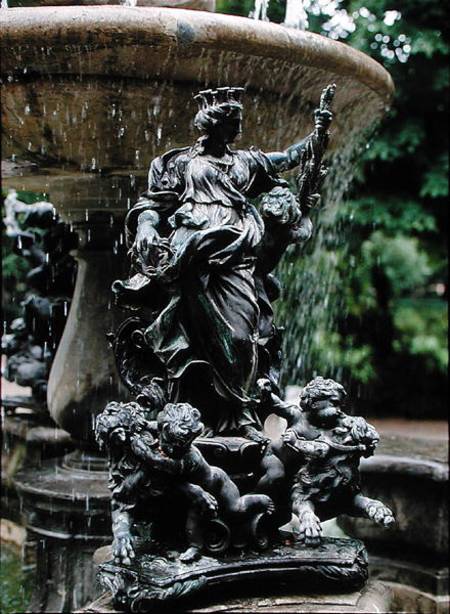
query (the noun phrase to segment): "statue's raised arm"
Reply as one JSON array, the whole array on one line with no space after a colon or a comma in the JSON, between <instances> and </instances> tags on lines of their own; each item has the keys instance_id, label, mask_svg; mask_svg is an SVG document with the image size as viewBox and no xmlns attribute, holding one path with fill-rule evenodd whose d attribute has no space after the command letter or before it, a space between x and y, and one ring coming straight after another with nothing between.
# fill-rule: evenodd
<instances>
[{"instance_id":1,"label":"statue's raised arm","mask_svg":"<svg viewBox=\"0 0 450 614\"><path fill-rule=\"evenodd\" d=\"M268 157L276 171L281 172L304 166L312 156L317 157L321 158L327 146L329 137L328 129L334 116L330 109L335 92L336 86L333 84L326 87L322 93L319 107L315 110L314 115L315 126L313 132L304 139L288 148L282 152L272 152L267 154Z\"/></svg>"}]
</instances>

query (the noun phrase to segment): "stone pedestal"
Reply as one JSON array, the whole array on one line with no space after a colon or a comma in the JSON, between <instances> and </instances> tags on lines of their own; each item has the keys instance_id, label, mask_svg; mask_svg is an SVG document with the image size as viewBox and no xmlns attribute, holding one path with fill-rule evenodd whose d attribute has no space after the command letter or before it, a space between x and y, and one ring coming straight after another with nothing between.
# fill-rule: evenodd
<instances>
[{"instance_id":1,"label":"stone pedestal","mask_svg":"<svg viewBox=\"0 0 450 614\"><path fill-rule=\"evenodd\" d=\"M231 614L290 614L306 613L329 614L346 614L387 613L392 611L392 596L389 587L380 582L369 581L363 589L346 593L299 594L298 590L287 596L256 598L226 599L226 589L223 590L223 598L220 602L212 603L206 606L193 609L183 610L187 614L208 614L212 613ZM86 614L119 614L119 611L114 608L109 594L104 594L80 611Z\"/></svg>"},{"instance_id":2,"label":"stone pedestal","mask_svg":"<svg viewBox=\"0 0 450 614\"><path fill-rule=\"evenodd\" d=\"M118 377L107 337L114 329L121 314L112 304L111 282L121 276L126 260L123 232L123 214L117 216L114 205L129 192L121 191L120 182L113 179L79 181L79 177L63 180L59 177L50 182L55 189L49 191L50 198L56 197L62 217L77 231L79 242L75 255L79 263L76 287L67 323L51 370L48 388L48 405L51 416L72 438L72 453L57 459L25 468L10 481L19 502L18 517L27 530L27 541L35 544L36 578L31 611L40 612L72 611L96 597L98 591L93 570L92 554L98 547L111 541L110 495L107 485L106 458L99 454L94 441L95 418L112 398L126 398ZM124 205L121 201L120 208L123 213Z\"/></svg>"},{"instance_id":3,"label":"stone pedestal","mask_svg":"<svg viewBox=\"0 0 450 614\"><path fill-rule=\"evenodd\" d=\"M3 416L2 433L2 440L1 503L2 517L17 523L20 517L19 501L14 483L14 477L20 470L33 468L38 473L41 466L46 460L60 456L73 450L74 444L69 434L61 429L57 428L47 415L47 421L43 414L37 414L30 410L18 409L14 414L8 413Z\"/></svg>"},{"instance_id":4,"label":"stone pedestal","mask_svg":"<svg viewBox=\"0 0 450 614\"><path fill-rule=\"evenodd\" d=\"M362 519L341 517L338 522L347 533L363 540L369 552L371 576L389 583L393 591L395 611L435 614L449 611L448 572L448 444L446 440L391 436L384 436L377 454L361 463L363 490L368 496L381 499L393 509L397 522L391 530L385 531Z\"/></svg>"},{"instance_id":5,"label":"stone pedestal","mask_svg":"<svg viewBox=\"0 0 450 614\"><path fill-rule=\"evenodd\" d=\"M112 303L111 285L113 280L120 276L126 262L121 222L117 223L112 216L95 214L89 222L75 222L74 227L80 235L80 247L74 254L78 262L77 280L67 323L52 366L48 387L48 403L51 414L55 421L72 435L82 447L95 446L94 437L95 419L109 401L121 397L121 389L116 372L113 353L108 346L107 335L114 330L118 314Z\"/></svg>"},{"instance_id":6,"label":"stone pedestal","mask_svg":"<svg viewBox=\"0 0 450 614\"><path fill-rule=\"evenodd\" d=\"M111 398L125 398L116 371L113 354L109 347L107 334L113 331L119 314L112 304L111 283L116 277L120 277L126 262L122 232L123 220L91 210L86 215L88 220L81 221L78 214L72 223L79 236L79 247L75 255L79 263L76 286L67 323L51 370L48 389L48 404L50 412L55 421L72 435L77 447L73 453L41 467L38 472L30 471L18 475L15 480L15 487L22 501L23 519L28 531L35 539L37 546L36 586L31 606L31 611L44 612L73 611L98 595L99 588L96 584L92 556L98 547L111 541L110 495L107 485L106 459L97 451L94 437L95 419Z\"/></svg>"},{"instance_id":7,"label":"stone pedestal","mask_svg":"<svg viewBox=\"0 0 450 614\"><path fill-rule=\"evenodd\" d=\"M85 471L60 460L52 460L44 463L39 469L33 468L18 473L13 482L19 498L22 524L27 528L27 541L35 544L34 560L36 564L34 590L29 612L70 612L95 598L100 593L95 581L92 555L97 548L111 541L110 531L109 494L107 486L107 474L99 471ZM70 464L70 454L67 458Z\"/></svg>"}]
</instances>

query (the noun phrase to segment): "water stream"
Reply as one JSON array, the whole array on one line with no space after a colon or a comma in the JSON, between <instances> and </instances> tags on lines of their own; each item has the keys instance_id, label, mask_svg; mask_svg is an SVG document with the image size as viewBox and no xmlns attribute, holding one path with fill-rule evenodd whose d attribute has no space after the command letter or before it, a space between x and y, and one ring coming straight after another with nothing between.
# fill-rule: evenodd
<instances>
[{"instance_id":1,"label":"water stream","mask_svg":"<svg viewBox=\"0 0 450 614\"><path fill-rule=\"evenodd\" d=\"M305 30L308 28L308 16L303 4L303 0L286 0L286 8L285 19L283 23L286 27L290 27L298 29ZM257 20L268 21L268 11L270 3L270 0L255 0L254 8L250 13L249 17Z\"/></svg>"}]
</instances>

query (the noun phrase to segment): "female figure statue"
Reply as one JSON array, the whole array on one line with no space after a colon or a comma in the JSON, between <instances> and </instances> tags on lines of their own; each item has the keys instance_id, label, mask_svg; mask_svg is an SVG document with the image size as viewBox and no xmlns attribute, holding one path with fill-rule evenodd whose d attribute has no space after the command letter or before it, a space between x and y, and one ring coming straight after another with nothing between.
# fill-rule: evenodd
<instances>
[{"instance_id":1,"label":"female figure statue","mask_svg":"<svg viewBox=\"0 0 450 614\"><path fill-rule=\"evenodd\" d=\"M332 115L325 107L315 112L316 127L311 136L282 152L264 153L257 149L235 150L230 146L241 132L243 88L224 88L200 92L196 97L199 109L194 122L202 135L193 146L172 150L153 161L150 168L148 190L128 214L126 224L134 274L129 280L115 282L113 288L121 304L141 308L141 320L134 318L124 323L115 340L119 368L134 390L154 403L158 394L169 402L189 402L199 408L210 432L228 434L235 432L255 437L262 424L257 412L256 380L261 377L268 378L276 388L279 353L278 331L274 325L271 303L279 295L276 281L270 274L290 241L308 238L311 232L309 218L302 216L299 205L277 174L297 166L311 148L311 142L329 126ZM251 201L268 191L271 196L260 213ZM134 363L129 348L134 344L148 357L145 369L142 357Z\"/></svg>"}]
</instances>

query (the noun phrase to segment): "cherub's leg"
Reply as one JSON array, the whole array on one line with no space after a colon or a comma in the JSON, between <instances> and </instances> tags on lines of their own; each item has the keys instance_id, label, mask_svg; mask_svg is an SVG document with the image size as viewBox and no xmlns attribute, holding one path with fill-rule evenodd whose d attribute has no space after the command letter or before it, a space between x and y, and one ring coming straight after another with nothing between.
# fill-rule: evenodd
<instances>
[{"instance_id":1,"label":"cherub's leg","mask_svg":"<svg viewBox=\"0 0 450 614\"><path fill-rule=\"evenodd\" d=\"M113 542L112 546L114 561L119 564L130 565L132 560L135 556L131 531L132 520L131 515L126 511L116 510L112 512L112 522Z\"/></svg>"},{"instance_id":2,"label":"cherub's leg","mask_svg":"<svg viewBox=\"0 0 450 614\"><path fill-rule=\"evenodd\" d=\"M235 484L223 470L216 467L211 468L212 476L212 482L214 485L214 494L215 494L227 513L234 516L238 516L243 520L261 512L273 513L274 509L274 505L271 499L267 495L259 494L240 496L239 490Z\"/></svg>"},{"instance_id":3,"label":"cherub's leg","mask_svg":"<svg viewBox=\"0 0 450 614\"><path fill-rule=\"evenodd\" d=\"M299 541L304 543L305 545L316 546L320 545L322 530L320 520L315 513L315 508L313 502L305 497L305 495L298 486L294 486L291 493L292 511L299 518Z\"/></svg>"},{"instance_id":4,"label":"cherub's leg","mask_svg":"<svg viewBox=\"0 0 450 614\"><path fill-rule=\"evenodd\" d=\"M270 515L275 511L275 506L272 500L269 496L262 494L253 494L251 495L245 495L240 497L237 513L244 519L252 518L254 516L259 513L266 513Z\"/></svg>"},{"instance_id":5,"label":"cherub's leg","mask_svg":"<svg viewBox=\"0 0 450 614\"><path fill-rule=\"evenodd\" d=\"M349 513L351 515L358 516L362 516L372 520L378 524L387 527L393 524L395 521L393 513L390 509L380 501L366 497L361 494L357 494L354 498Z\"/></svg>"},{"instance_id":6,"label":"cherub's leg","mask_svg":"<svg viewBox=\"0 0 450 614\"><path fill-rule=\"evenodd\" d=\"M181 562L188 563L194 562L199 559L204 545L203 537L201 529L200 515L195 508L191 508L188 513L186 524L186 535L189 546L187 550L179 556Z\"/></svg>"},{"instance_id":7,"label":"cherub's leg","mask_svg":"<svg viewBox=\"0 0 450 614\"><path fill-rule=\"evenodd\" d=\"M264 474L259 481L255 489L258 492L264 493L269 495L282 487L285 479L285 470L282 461L271 452L265 454L261 462L261 467L264 472Z\"/></svg>"}]
</instances>

